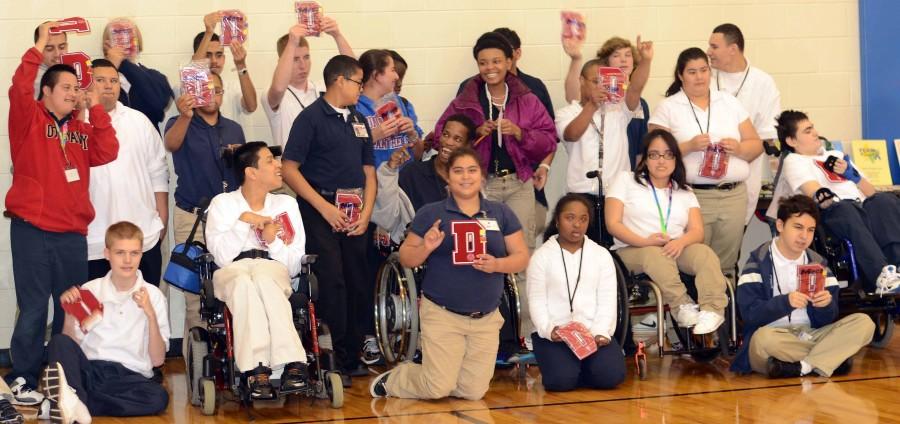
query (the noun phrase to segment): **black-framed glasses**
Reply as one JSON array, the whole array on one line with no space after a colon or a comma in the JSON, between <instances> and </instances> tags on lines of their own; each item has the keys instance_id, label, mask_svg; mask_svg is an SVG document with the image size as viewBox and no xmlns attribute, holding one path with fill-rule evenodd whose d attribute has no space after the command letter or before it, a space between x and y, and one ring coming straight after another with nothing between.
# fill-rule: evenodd
<instances>
[{"instance_id":1,"label":"black-framed glasses","mask_svg":"<svg viewBox=\"0 0 900 424\"><path fill-rule=\"evenodd\" d=\"M351 78L344 78L347 80L355 83L358 84L360 89L364 88L363 87L363 83L360 81L355 80Z\"/></svg>"},{"instance_id":2,"label":"black-framed glasses","mask_svg":"<svg viewBox=\"0 0 900 424\"><path fill-rule=\"evenodd\" d=\"M663 153L661 153L654 151L652 151L648 153L647 157L651 160L657 160L661 158L663 158L667 160L674 160L675 158L675 154L671 151L667 151Z\"/></svg>"}]
</instances>

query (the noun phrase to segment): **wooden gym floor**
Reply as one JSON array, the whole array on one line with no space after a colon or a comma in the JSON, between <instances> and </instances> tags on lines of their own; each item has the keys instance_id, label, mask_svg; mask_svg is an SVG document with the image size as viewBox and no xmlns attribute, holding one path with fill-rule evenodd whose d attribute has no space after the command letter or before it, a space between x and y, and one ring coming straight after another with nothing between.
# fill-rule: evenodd
<instances>
[{"instance_id":1,"label":"wooden gym floor","mask_svg":"<svg viewBox=\"0 0 900 424\"><path fill-rule=\"evenodd\" d=\"M114 418L95 418L95 424L119 423L140 424L171 423L297 423L344 421L356 423L464 423L468 424L541 422L567 424L602 422L695 423L757 422L768 423L900 423L900 410L897 400L900 389L900 338L895 337L887 349L864 348L856 357L853 370L849 375L828 380L820 377L770 380L757 376L736 376L728 371L728 363L720 358L708 364L697 363L687 358L649 355L649 378L642 382L635 377L633 360L629 361L629 375L624 384L612 391L581 390L565 393L548 393L542 389L538 368L529 369L525 380L519 380L514 370L497 370L490 391L482 401L445 400L439 401L416 401L397 399L371 399L368 393L369 378L356 378L352 388L345 393L345 406L341 409L331 409L326 400L289 398L284 405L261 405L249 410L229 401L220 405L215 416L205 417L186 400L184 367L180 358L169 360L165 367L166 382L171 398L168 410L162 416L124 419Z\"/></svg>"}]
</instances>

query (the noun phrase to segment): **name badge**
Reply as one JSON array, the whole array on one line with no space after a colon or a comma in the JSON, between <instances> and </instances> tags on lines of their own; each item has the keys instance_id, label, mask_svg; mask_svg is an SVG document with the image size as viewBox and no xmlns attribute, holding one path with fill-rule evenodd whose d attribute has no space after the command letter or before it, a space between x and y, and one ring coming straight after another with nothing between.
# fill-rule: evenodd
<instances>
[{"instance_id":1,"label":"name badge","mask_svg":"<svg viewBox=\"0 0 900 424\"><path fill-rule=\"evenodd\" d=\"M364 124L360 123L353 123L352 126L356 137L362 138L366 138L369 136L366 128Z\"/></svg>"},{"instance_id":2,"label":"name badge","mask_svg":"<svg viewBox=\"0 0 900 424\"><path fill-rule=\"evenodd\" d=\"M73 167L69 167L65 169L65 174L67 182L70 183L75 182L80 180L79 174L77 168Z\"/></svg>"},{"instance_id":3,"label":"name badge","mask_svg":"<svg viewBox=\"0 0 900 424\"><path fill-rule=\"evenodd\" d=\"M482 227L487 231L500 231L499 225L496 219L483 218L479 218L478 220Z\"/></svg>"}]
</instances>

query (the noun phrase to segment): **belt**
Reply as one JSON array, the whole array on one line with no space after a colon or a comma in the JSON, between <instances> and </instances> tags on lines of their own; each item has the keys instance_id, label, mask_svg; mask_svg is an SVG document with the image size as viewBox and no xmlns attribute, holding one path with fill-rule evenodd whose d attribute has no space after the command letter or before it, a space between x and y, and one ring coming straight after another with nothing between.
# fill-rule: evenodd
<instances>
[{"instance_id":1,"label":"belt","mask_svg":"<svg viewBox=\"0 0 900 424\"><path fill-rule=\"evenodd\" d=\"M488 175L495 177L503 177L517 173L516 172L516 170L502 169L500 169Z\"/></svg>"},{"instance_id":2,"label":"belt","mask_svg":"<svg viewBox=\"0 0 900 424\"><path fill-rule=\"evenodd\" d=\"M191 214L198 215L202 213L204 211L199 207L195 207L185 206L184 204L180 204L176 202L176 207L177 207L182 210Z\"/></svg>"},{"instance_id":3,"label":"belt","mask_svg":"<svg viewBox=\"0 0 900 424\"><path fill-rule=\"evenodd\" d=\"M694 184L690 186L694 189L705 190L716 190L727 191L732 190L736 188L742 184L742 182L731 182L733 183L711 184Z\"/></svg>"},{"instance_id":4,"label":"belt","mask_svg":"<svg viewBox=\"0 0 900 424\"><path fill-rule=\"evenodd\" d=\"M247 250L242 252L236 257L232 260L235 262L239 260L248 258L255 259L271 259L268 251L257 249Z\"/></svg>"},{"instance_id":5,"label":"belt","mask_svg":"<svg viewBox=\"0 0 900 424\"><path fill-rule=\"evenodd\" d=\"M455 310L441 305L430 296L427 293L423 292L423 296L430 301L439 307L449 312L459 315L474 319L479 319L484 317L490 314L490 312L464 312Z\"/></svg>"}]
</instances>

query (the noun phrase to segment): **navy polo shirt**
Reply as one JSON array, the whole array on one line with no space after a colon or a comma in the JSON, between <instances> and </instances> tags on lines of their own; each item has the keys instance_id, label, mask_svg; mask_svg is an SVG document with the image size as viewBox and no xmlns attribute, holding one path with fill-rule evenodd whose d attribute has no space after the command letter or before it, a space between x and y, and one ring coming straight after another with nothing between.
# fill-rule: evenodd
<instances>
[{"instance_id":1,"label":"navy polo shirt","mask_svg":"<svg viewBox=\"0 0 900 424\"><path fill-rule=\"evenodd\" d=\"M446 188L447 184L437 173L434 167L437 155L426 161L412 161L400 170L398 181L399 186L408 197L413 205L414 210L418 210L426 204L443 200L447 198L448 193Z\"/></svg>"},{"instance_id":2,"label":"navy polo shirt","mask_svg":"<svg viewBox=\"0 0 900 424\"><path fill-rule=\"evenodd\" d=\"M297 116L290 131L282 158L300 163L302 175L315 189L333 192L338 189L365 188L365 175L362 167L366 165L374 166L373 146L371 140L371 133L364 117L352 108L346 122L343 115L326 102L324 96L321 96ZM365 125L367 137L357 137L352 127L354 123Z\"/></svg>"},{"instance_id":3,"label":"navy polo shirt","mask_svg":"<svg viewBox=\"0 0 900 424\"><path fill-rule=\"evenodd\" d=\"M217 194L233 191L239 187L232 168L228 166L222 158L223 151L229 144L245 144L245 136L239 124L220 115L215 125L210 125L196 112L190 122L180 149L172 153L175 172L178 177L174 196L177 207L188 209L200 206L203 199L210 200ZM175 123L178 117L171 117L164 128L168 131ZM223 181L228 185L223 191Z\"/></svg>"},{"instance_id":4,"label":"navy polo shirt","mask_svg":"<svg viewBox=\"0 0 900 424\"><path fill-rule=\"evenodd\" d=\"M493 311L499 306L504 283L505 275L500 273L485 273L474 268L470 265L454 265L453 258L457 239L465 244L466 234L461 232L453 234L454 222L463 222L477 219L496 220L499 230L485 230L487 238L486 252L498 258L508 256L504 237L522 229L521 225L510 208L502 203L491 201L481 198L481 211L475 216L468 216L459 209L453 197L449 196L446 200L428 204L419 209L410 227L412 232L423 238L436 220L441 219L440 228L446 235L441 245L430 254L426 261L426 268L423 289L425 295L437 304L456 311L465 313L478 312L488 313Z\"/></svg>"}]
</instances>

